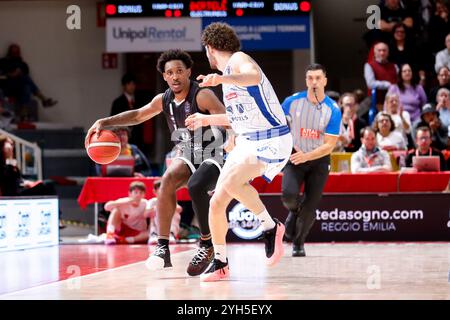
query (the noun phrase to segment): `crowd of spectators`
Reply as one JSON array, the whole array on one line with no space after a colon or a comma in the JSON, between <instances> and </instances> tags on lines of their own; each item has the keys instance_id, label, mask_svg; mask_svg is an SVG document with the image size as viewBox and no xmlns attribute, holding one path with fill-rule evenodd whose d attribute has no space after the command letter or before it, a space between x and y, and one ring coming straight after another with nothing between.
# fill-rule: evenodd
<instances>
[{"instance_id":1,"label":"crowd of spectators","mask_svg":"<svg viewBox=\"0 0 450 320\"><path fill-rule=\"evenodd\" d=\"M50 107L56 105L57 101L44 95L31 76L29 65L25 61L22 56L21 49L18 44L11 44L8 48L6 55L0 59L0 111L4 110L4 105L8 105L10 114L1 115L12 118L13 122L32 121L38 121L38 100L43 107Z\"/></svg>"},{"instance_id":2,"label":"crowd of spectators","mask_svg":"<svg viewBox=\"0 0 450 320\"><path fill-rule=\"evenodd\" d=\"M341 130L340 145L335 151L346 152L355 152L352 157L352 172L370 172L361 163L369 159L368 154L375 154L377 159L385 159L377 148L388 152L398 167L412 166L411 158L415 155L442 155L441 170L446 170L450 161L449 131L450 127L450 83L449 79L450 61L450 37L449 2L442 0L383 0L379 3L381 14L378 28L369 31L363 36L370 52L364 67L364 76L368 91L366 98L363 90L354 91L357 98L355 107L350 111L346 102L348 94L342 94L339 103L343 116L343 125ZM367 149L363 142L371 137L370 131L364 131L369 137L361 137L362 146L357 151L345 147L350 139L356 137L354 126L348 125L349 114L357 114L359 118L366 120L375 132L376 146ZM423 139L429 137L428 147L424 146ZM358 149L358 145L354 141L351 145ZM379 167L385 169L382 165L377 165L374 170Z\"/></svg>"}]
</instances>

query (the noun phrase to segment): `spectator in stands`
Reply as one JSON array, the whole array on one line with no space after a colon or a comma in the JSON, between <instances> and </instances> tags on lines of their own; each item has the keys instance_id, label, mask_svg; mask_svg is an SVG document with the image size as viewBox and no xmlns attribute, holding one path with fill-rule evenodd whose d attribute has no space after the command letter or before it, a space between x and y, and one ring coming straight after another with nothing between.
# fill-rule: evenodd
<instances>
[{"instance_id":1,"label":"spectator in stands","mask_svg":"<svg viewBox=\"0 0 450 320\"><path fill-rule=\"evenodd\" d=\"M405 64L409 64L411 66L416 70L419 70L420 79L425 81L425 71L419 60L421 55L419 55L418 48L413 42L406 34L406 29L403 23L397 23L392 31L393 39L390 44L389 49L389 60L397 65L398 68Z\"/></svg>"},{"instance_id":2,"label":"spectator in stands","mask_svg":"<svg viewBox=\"0 0 450 320\"><path fill-rule=\"evenodd\" d=\"M126 111L134 109L136 103L135 98L136 86L136 82L135 77L131 74L127 73L122 77L121 81L123 89L123 93L117 98L113 102L111 109L110 116L115 115L120 113Z\"/></svg>"},{"instance_id":3,"label":"spectator in stands","mask_svg":"<svg viewBox=\"0 0 450 320\"><path fill-rule=\"evenodd\" d=\"M409 151L406 157L405 162L405 167L412 167L412 158L415 156L439 156L440 160L440 170L443 171L447 170L446 166L446 162L444 156L441 151L431 146L432 142L431 135L431 129L427 126L422 126L416 129L416 136L415 138L417 147L414 149Z\"/></svg>"},{"instance_id":4,"label":"spectator in stands","mask_svg":"<svg viewBox=\"0 0 450 320\"><path fill-rule=\"evenodd\" d=\"M342 146L340 151L353 152L358 150L361 145L360 131L368 124L365 121L357 116L358 106L356 99L356 96L352 93L344 93L339 100L339 104L341 108L342 114L341 130L339 139L338 144Z\"/></svg>"},{"instance_id":5,"label":"spectator in stands","mask_svg":"<svg viewBox=\"0 0 450 320\"><path fill-rule=\"evenodd\" d=\"M403 110L403 106L400 102L398 94L387 94L385 100L385 104L384 108L385 112L390 115L395 124L395 131L399 132L408 143L408 147L411 143L413 148L413 143L412 138L407 138L410 136L412 127L411 122L410 116L408 112Z\"/></svg>"},{"instance_id":6,"label":"spectator in stands","mask_svg":"<svg viewBox=\"0 0 450 320\"><path fill-rule=\"evenodd\" d=\"M15 159L14 142L10 137L0 135L0 196L7 196L11 197L16 196L56 196L57 194L55 187L55 183L51 180L39 180L35 181L26 179L22 176L21 170L18 166L18 161ZM60 218L59 227L61 229L65 228L65 226ZM61 218L61 210L59 210L59 215Z\"/></svg>"},{"instance_id":7,"label":"spectator in stands","mask_svg":"<svg viewBox=\"0 0 450 320\"><path fill-rule=\"evenodd\" d=\"M139 181L135 181L130 184L129 188L128 197L122 198L112 201L107 202L105 205L105 211L111 211L107 224L107 232L105 242L106 245L117 244L147 243L149 236L147 220L150 216L150 210L147 209L147 200L144 198L146 193L146 187L144 183Z\"/></svg>"},{"instance_id":8,"label":"spectator in stands","mask_svg":"<svg viewBox=\"0 0 450 320\"><path fill-rule=\"evenodd\" d=\"M396 65L388 61L389 53L389 46L385 43L381 42L374 45L374 61L369 62L365 64L364 69L364 75L367 86L370 90L375 89L377 90L377 94L376 99L378 107L378 110L380 110L385 96L387 91L391 85L397 83L397 77L398 69Z\"/></svg>"},{"instance_id":9,"label":"spectator in stands","mask_svg":"<svg viewBox=\"0 0 450 320\"><path fill-rule=\"evenodd\" d=\"M412 15L407 9L401 6L400 0L385 0L381 7L380 6L381 12L380 29L385 32L392 32L393 28L397 23L401 23L405 25L409 29L413 28L414 22Z\"/></svg>"},{"instance_id":10,"label":"spectator in stands","mask_svg":"<svg viewBox=\"0 0 450 320\"><path fill-rule=\"evenodd\" d=\"M444 66L439 69L439 71L437 75L438 85L432 88L429 92L428 101L431 103L435 104L437 103L436 99L437 93L441 88L445 88L449 90L450 90L450 71L448 67Z\"/></svg>"},{"instance_id":11,"label":"spectator in stands","mask_svg":"<svg viewBox=\"0 0 450 320\"><path fill-rule=\"evenodd\" d=\"M436 99L437 101L436 110L440 113L439 118L442 123L445 128L446 126L449 130L450 128L450 90L445 88L443 88L438 91Z\"/></svg>"},{"instance_id":12,"label":"spectator in stands","mask_svg":"<svg viewBox=\"0 0 450 320\"><path fill-rule=\"evenodd\" d=\"M366 127L361 130L360 135L362 144L358 151L352 154L351 161L351 169L352 173L361 173L384 172L388 172L392 171L391 161L389 155L386 151L381 149L377 147L377 143L376 134L372 127Z\"/></svg>"},{"instance_id":13,"label":"spectator in stands","mask_svg":"<svg viewBox=\"0 0 450 320\"><path fill-rule=\"evenodd\" d=\"M33 112L37 112L32 110L33 106L33 96L39 97L44 107L50 107L56 104L58 102L50 98L46 97L41 91L30 76L29 67L27 63L23 60L20 47L16 43L9 46L7 54L0 62L1 68L6 76L6 80L4 82L4 91L5 95L15 102L17 108L18 116L24 119L28 117L33 117L27 120L37 120L37 115L30 114Z\"/></svg>"},{"instance_id":14,"label":"spectator in stands","mask_svg":"<svg viewBox=\"0 0 450 320\"><path fill-rule=\"evenodd\" d=\"M135 109L147 103L146 98L137 92L137 84L135 76L131 73L127 73L121 78L122 90L123 90L122 94L113 101L110 114L112 116L122 112ZM150 153L151 145L153 142L153 120L149 120L141 124L132 127L130 135L130 142L136 146L147 155Z\"/></svg>"},{"instance_id":15,"label":"spectator in stands","mask_svg":"<svg viewBox=\"0 0 450 320\"><path fill-rule=\"evenodd\" d=\"M156 219L158 215L156 214L157 206L157 196L160 191L161 180L156 180L153 185L153 192L155 197L147 201L147 210L149 210L151 217L150 234L150 238L148 242L150 244L156 244L158 239L157 231L158 233L157 219ZM173 215L171 224L169 240L170 243L175 243L177 238L179 237L180 227L181 215L180 215L183 210L183 208L177 203L174 215Z\"/></svg>"},{"instance_id":16,"label":"spectator in stands","mask_svg":"<svg viewBox=\"0 0 450 320\"><path fill-rule=\"evenodd\" d=\"M15 159L14 142L10 137L0 136L0 184L1 194L4 196L21 196L56 195L54 182L50 180L40 181L42 180L35 181L24 179L18 165L18 161Z\"/></svg>"},{"instance_id":17,"label":"spectator in stands","mask_svg":"<svg viewBox=\"0 0 450 320\"><path fill-rule=\"evenodd\" d=\"M450 34L448 34L445 39L446 48L441 51L438 52L436 56L435 65L435 70L437 74L441 68L445 66L449 69L450 69Z\"/></svg>"},{"instance_id":18,"label":"spectator in stands","mask_svg":"<svg viewBox=\"0 0 450 320\"><path fill-rule=\"evenodd\" d=\"M449 139L448 138L448 128L443 126L439 118L439 113L432 104L426 104L422 109L421 120L423 120L416 124L414 132L417 132L417 129L423 126L429 127L431 132L431 139L432 141L431 146L439 150L445 150L448 146Z\"/></svg>"},{"instance_id":19,"label":"spectator in stands","mask_svg":"<svg viewBox=\"0 0 450 320\"><path fill-rule=\"evenodd\" d=\"M125 156L131 156L135 159L134 176L137 177L151 176L152 172L150 164L147 158L139 148L135 145L129 143L129 135L130 131L128 127L119 127L113 130L118 136L120 138L121 146L121 151L120 155ZM101 165L96 165L97 175L101 176Z\"/></svg>"},{"instance_id":20,"label":"spectator in stands","mask_svg":"<svg viewBox=\"0 0 450 320\"><path fill-rule=\"evenodd\" d=\"M379 147L387 151L402 150L406 150L407 143L401 134L395 131L395 124L391 117L388 113L384 112L379 112L375 118L374 125L374 129L377 134L377 143Z\"/></svg>"},{"instance_id":21,"label":"spectator in stands","mask_svg":"<svg viewBox=\"0 0 450 320\"><path fill-rule=\"evenodd\" d=\"M447 4L442 0L436 0L434 8L434 12L430 19L428 27L429 43L430 50L435 53L445 48L444 43L446 37L450 32L450 28L449 9Z\"/></svg>"},{"instance_id":22,"label":"spectator in stands","mask_svg":"<svg viewBox=\"0 0 450 320\"><path fill-rule=\"evenodd\" d=\"M399 71L398 80L397 84L392 85L389 87L388 94L395 94L399 96L400 102L403 107L403 109L409 113L412 122L417 121L420 117L420 110L421 106L425 104L427 100L426 94L423 88L418 82L418 80L409 64L404 64L406 65L402 65Z\"/></svg>"}]
</instances>

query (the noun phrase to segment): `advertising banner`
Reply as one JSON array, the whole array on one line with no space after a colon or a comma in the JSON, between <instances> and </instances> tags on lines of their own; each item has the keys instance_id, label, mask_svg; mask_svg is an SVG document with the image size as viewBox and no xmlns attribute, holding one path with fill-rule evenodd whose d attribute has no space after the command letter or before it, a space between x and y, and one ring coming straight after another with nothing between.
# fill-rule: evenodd
<instances>
[{"instance_id":1,"label":"advertising banner","mask_svg":"<svg viewBox=\"0 0 450 320\"><path fill-rule=\"evenodd\" d=\"M25 198L20 197L16 198L0 198L0 252L13 250L24 249L55 245L59 245L59 207L57 198Z\"/></svg>"},{"instance_id":2,"label":"advertising banner","mask_svg":"<svg viewBox=\"0 0 450 320\"><path fill-rule=\"evenodd\" d=\"M310 16L300 16L298 17L253 17L227 18L223 19L211 18L202 18L203 28L213 22L219 21L228 23L236 30L237 34L241 41L242 46L242 50L281 50L304 49L310 49L311 45L310 32Z\"/></svg>"},{"instance_id":3,"label":"advertising banner","mask_svg":"<svg viewBox=\"0 0 450 320\"><path fill-rule=\"evenodd\" d=\"M128 52L159 52L177 48L188 51L201 51L201 34L203 29L212 22L220 21L229 23L236 31L241 41L242 50L277 50L310 49L311 45L311 39L310 20L309 16L299 16L297 17L268 17L212 18L178 18L174 19L160 18L125 18L107 19L106 28L106 40L107 52L113 53Z\"/></svg>"},{"instance_id":4,"label":"advertising banner","mask_svg":"<svg viewBox=\"0 0 450 320\"><path fill-rule=\"evenodd\" d=\"M316 221L308 237L307 242L384 241L450 241L450 195L439 193L429 193L427 194L396 194L382 195L372 194L350 195L345 194L329 195L324 195L319 208L316 212ZM229 228L228 237L229 241L235 241L254 240L262 234L259 221L252 213L239 203L233 202L228 209ZM266 206L269 213L284 223L288 212L283 206L279 195L264 195L260 197Z\"/></svg>"},{"instance_id":5,"label":"advertising banner","mask_svg":"<svg viewBox=\"0 0 450 320\"><path fill-rule=\"evenodd\" d=\"M201 19L185 18L172 19L158 18L123 18L119 19L108 19L106 25L107 41L107 51L116 53L123 52L161 52L166 50L179 48L188 51L201 51Z\"/></svg>"}]
</instances>

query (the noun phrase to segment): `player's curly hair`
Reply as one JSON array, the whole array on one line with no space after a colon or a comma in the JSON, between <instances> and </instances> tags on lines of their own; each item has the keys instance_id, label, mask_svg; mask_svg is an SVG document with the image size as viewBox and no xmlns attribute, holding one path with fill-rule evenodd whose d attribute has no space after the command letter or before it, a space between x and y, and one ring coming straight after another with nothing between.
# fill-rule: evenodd
<instances>
[{"instance_id":1,"label":"player's curly hair","mask_svg":"<svg viewBox=\"0 0 450 320\"><path fill-rule=\"evenodd\" d=\"M209 45L213 48L222 51L234 53L240 50L240 41L234 29L229 25L225 23L220 22L216 22L209 25L205 28L203 32L201 41L203 46Z\"/></svg>"},{"instance_id":2,"label":"player's curly hair","mask_svg":"<svg viewBox=\"0 0 450 320\"><path fill-rule=\"evenodd\" d=\"M170 61L177 60L181 60L187 69L193 68L192 67L194 63L190 55L185 51L178 49L172 49L162 53L158 59L157 64L157 69L160 73L164 73L165 69L165 64Z\"/></svg>"}]
</instances>

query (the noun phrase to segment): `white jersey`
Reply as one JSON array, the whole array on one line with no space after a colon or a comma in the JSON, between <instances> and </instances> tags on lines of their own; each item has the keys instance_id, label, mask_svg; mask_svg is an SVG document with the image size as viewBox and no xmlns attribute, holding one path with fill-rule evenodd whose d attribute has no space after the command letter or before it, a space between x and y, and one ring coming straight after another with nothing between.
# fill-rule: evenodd
<instances>
[{"instance_id":1,"label":"white jersey","mask_svg":"<svg viewBox=\"0 0 450 320\"><path fill-rule=\"evenodd\" d=\"M223 100L226 107L226 113L231 124L232 129L238 134L248 133L271 129L277 127L286 126L287 122L282 108L271 84L260 68L261 76L261 80L259 84L254 86L244 87L226 84L222 84L223 94ZM222 74L226 75L231 74L231 66L228 65Z\"/></svg>"},{"instance_id":2,"label":"white jersey","mask_svg":"<svg viewBox=\"0 0 450 320\"><path fill-rule=\"evenodd\" d=\"M135 206L129 203L119 205L118 208L121 214L122 223L126 224L129 228L139 231L145 231L148 229L147 222L145 215L147 204L147 199L142 199L139 205Z\"/></svg>"}]
</instances>

